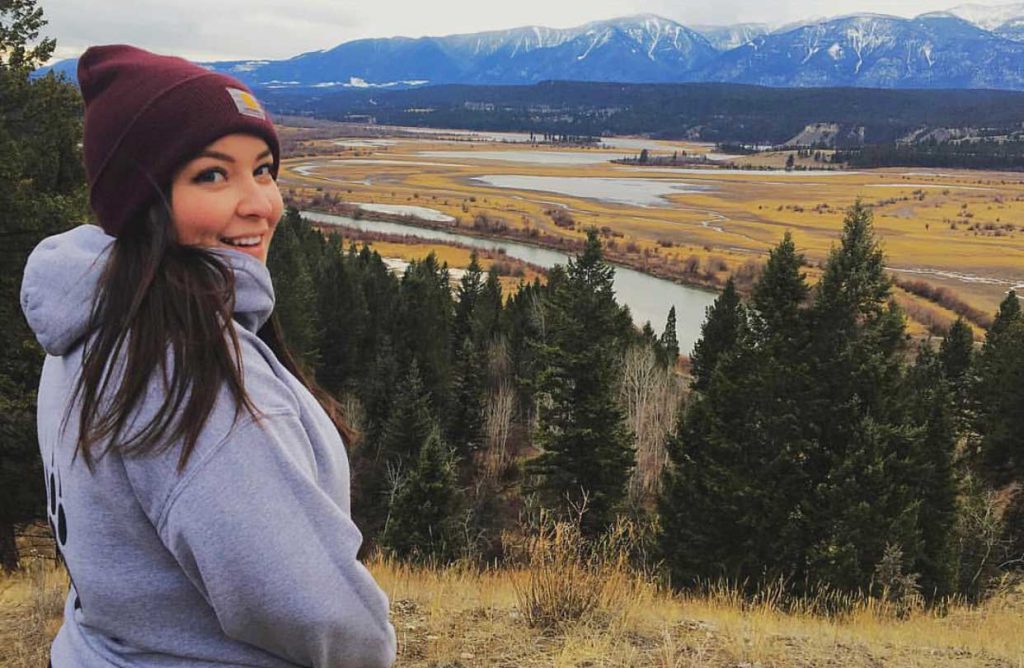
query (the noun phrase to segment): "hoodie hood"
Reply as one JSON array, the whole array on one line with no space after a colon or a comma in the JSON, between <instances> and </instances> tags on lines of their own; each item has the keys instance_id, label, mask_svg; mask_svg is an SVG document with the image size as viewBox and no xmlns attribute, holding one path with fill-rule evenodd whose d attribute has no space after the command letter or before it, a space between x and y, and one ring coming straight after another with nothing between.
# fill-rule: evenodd
<instances>
[{"instance_id":1,"label":"hoodie hood","mask_svg":"<svg viewBox=\"0 0 1024 668\"><path fill-rule=\"evenodd\" d=\"M115 239L98 226L86 224L45 239L38 244L29 256L24 270L20 298L21 308L38 341L48 354L61 357L74 347L87 332L94 295ZM242 252L229 249L211 248L233 269L236 283L234 319L243 327L254 333L268 320L274 308L275 298L269 271L262 262Z\"/></svg>"}]
</instances>

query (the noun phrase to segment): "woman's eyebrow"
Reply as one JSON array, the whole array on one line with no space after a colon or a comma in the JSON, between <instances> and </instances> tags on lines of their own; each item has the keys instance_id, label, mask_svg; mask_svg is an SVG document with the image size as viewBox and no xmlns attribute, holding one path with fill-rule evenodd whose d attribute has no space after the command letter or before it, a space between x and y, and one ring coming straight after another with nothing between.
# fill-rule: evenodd
<instances>
[{"instance_id":1,"label":"woman's eyebrow","mask_svg":"<svg viewBox=\"0 0 1024 668\"><path fill-rule=\"evenodd\" d=\"M235 159L231 156L220 152L208 150L204 150L196 157L209 157L231 163L236 163ZM256 157L256 161L271 155L272 151L268 149Z\"/></svg>"}]
</instances>

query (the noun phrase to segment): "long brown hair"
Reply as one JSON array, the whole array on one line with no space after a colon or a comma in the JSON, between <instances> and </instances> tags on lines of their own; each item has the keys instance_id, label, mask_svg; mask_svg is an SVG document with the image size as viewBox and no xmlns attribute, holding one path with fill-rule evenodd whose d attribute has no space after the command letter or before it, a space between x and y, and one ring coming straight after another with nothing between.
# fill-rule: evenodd
<instances>
[{"instance_id":1,"label":"long brown hair","mask_svg":"<svg viewBox=\"0 0 1024 668\"><path fill-rule=\"evenodd\" d=\"M93 470L93 448L105 438L125 456L162 452L184 438L177 469L183 471L215 403L222 384L226 384L234 401L236 422L243 407L258 421L260 416L244 387L240 346L232 321L235 291L233 270L217 255L199 246L180 245L171 219L168 188L163 190L161 198L116 238L93 300L81 371L64 418L63 429L77 397L82 394L81 416L75 458L80 450L89 469ZM317 399L346 442L351 444L355 436L342 415L340 404L317 384L313 377L289 350L275 312L257 333L282 363ZM124 442L118 440L159 364L165 395L161 407L149 423ZM121 381L111 395L108 387L115 377ZM168 380L167 357L173 359L172 374ZM115 372L119 360L123 360L123 372Z\"/></svg>"}]
</instances>

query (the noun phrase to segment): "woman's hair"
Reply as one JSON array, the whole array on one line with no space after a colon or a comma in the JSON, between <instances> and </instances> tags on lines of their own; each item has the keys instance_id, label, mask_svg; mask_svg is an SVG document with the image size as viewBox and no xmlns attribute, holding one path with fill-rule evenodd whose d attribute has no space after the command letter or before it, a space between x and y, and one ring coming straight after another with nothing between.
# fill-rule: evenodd
<instances>
[{"instance_id":1,"label":"woman's hair","mask_svg":"<svg viewBox=\"0 0 1024 668\"><path fill-rule=\"evenodd\" d=\"M184 437L177 470L183 471L224 383L233 397L236 421L243 407L258 421L259 415L244 387L240 347L232 321L235 291L233 272L215 252L178 242L165 189L163 196L116 238L93 301L81 370L64 419L65 423L79 393L83 394L76 457L80 448L87 466L92 470L94 445L106 439L126 456L164 451ZM353 433L344 420L339 403L322 389L287 347L275 312L256 334L317 399L347 443L352 443ZM125 442L119 440L140 400L144 398L158 364L162 375L164 396L157 415ZM112 395L107 391L112 377L121 381ZM173 369L168 380L168 359Z\"/></svg>"}]
</instances>

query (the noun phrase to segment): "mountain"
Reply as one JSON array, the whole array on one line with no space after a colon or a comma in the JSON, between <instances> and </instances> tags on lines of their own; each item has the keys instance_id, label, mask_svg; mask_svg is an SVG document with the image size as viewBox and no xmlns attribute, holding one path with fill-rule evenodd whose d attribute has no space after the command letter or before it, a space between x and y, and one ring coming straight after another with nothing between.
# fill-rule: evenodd
<instances>
[{"instance_id":1,"label":"mountain","mask_svg":"<svg viewBox=\"0 0 1024 668\"><path fill-rule=\"evenodd\" d=\"M256 86L395 87L404 83L525 84L546 80L674 82L711 62L719 53L704 36L680 24L652 15L640 15L619 19L595 22L569 29L553 29L534 26L499 31L441 37L370 39L351 41L328 50L303 54L287 61L210 63L213 68L230 73Z\"/></svg>"},{"instance_id":2,"label":"mountain","mask_svg":"<svg viewBox=\"0 0 1024 668\"><path fill-rule=\"evenodd\" d=\"M829 20L756 38L748 44L726 52L696 75L700 80L797 87L818 86L845 86L891 88L979 88L1024 89L1024 45L1007 40L951 14L928 14L912 19L881 15L861 14Z\"/></svg>"},{"instance_id":3,"label":"mountain","mask_svg":"<svg viewBox=\"0 0 1024 668\"><path fill-rule=\"evenodd\" d=\"M696 25L691 28L706 38L717 51L726 51L746 44L755 38L769 33L773 30L769 25L761 23L743 23L724 26L716 26Z\"/></svg>"},{"instance_id":4,"label":"mountain","mask_svg":"<svg viewBox=\"0 0 1024 668\"><path fill-rule=\"evenodd\" d=\"M947 13L967 21L985 30L994 31L1012 20L1024 17L1024 3L1015 3L995 6L974 4L965 4L949 9Z\"/></svg>"},{"instance_id":5,"label":"mountain","mask_svg":"<svg viewBox=\"0 0 1024 668\"><path fill-rule=\"evenodd\" d=\"M995 7L963 5L949 11L925 14L912 19L873 14L862 14L790 24L769 32L765 25L704 26L697 30L651 14L594 22L573 28L559 29L532 26L480 33L414 38L363 39L277 61L261 60L203 63L211 69L228 73L257 88L297 90L313 96L340 90L386 90L448 84L487 85L525 85L550 80L640 83L729 82L785 87L977 88L1024 89L1024 4ZM53 68L74 77L75 60L54 64Z\"/></svg>"}]
</instances>

